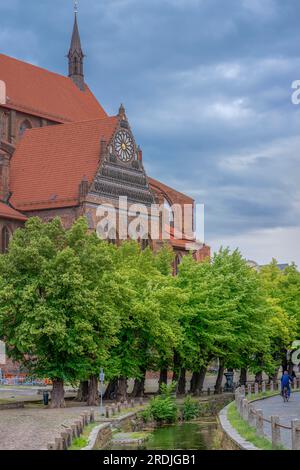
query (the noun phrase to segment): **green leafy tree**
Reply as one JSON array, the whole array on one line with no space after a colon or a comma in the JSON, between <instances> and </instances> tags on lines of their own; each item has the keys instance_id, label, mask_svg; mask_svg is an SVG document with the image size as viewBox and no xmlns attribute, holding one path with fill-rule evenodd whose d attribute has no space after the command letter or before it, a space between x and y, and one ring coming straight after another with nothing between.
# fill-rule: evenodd
<instances>
[{"instance_id":1,"label":"green leafy tree","mask_svg":"<svg viewBox=\"0 0 300 470\"><path fill-rule=\"evenodd\" d=\"M100 363L107 358L110 345L114 343L117 326L111 302L107 302L106 290L96 280L98 274L107 269L110 263L110 251L106 244L97 239L94 234L88 234L86 222L80 218L69 231L63 228L58 218L49 223L43 223L39 218L31 218L26 224L25 228L16 232L10 244L9 252L0 257L0 337L6 342L9 356L22 364L36 377L49 377L53 382L52 407L64 407L64 382L74 382L90 374L94 374Z\"/></svg>"}]
</instances>

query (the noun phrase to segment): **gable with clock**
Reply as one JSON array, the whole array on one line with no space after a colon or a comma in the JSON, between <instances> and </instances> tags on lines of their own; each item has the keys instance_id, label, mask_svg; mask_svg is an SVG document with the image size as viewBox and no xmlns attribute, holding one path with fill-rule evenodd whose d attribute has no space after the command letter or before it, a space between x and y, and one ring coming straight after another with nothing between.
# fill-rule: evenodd
<instances>
[{"instance_id":1,"label":"gable with clock","mask_svg":"<svg viewBox=\"0 0 300 470\"><path fill-rule=\"evenodd\" d=\"M90 190L91 194L111 199L117 199L121 196L127 196L128 202L135 203L139 203L147 205L151 205L154 201L153 195L149 187L146 174L143 166L140 148L137 147L126 116L124 107L121 105L117 119L116 129L109 143L101 141L101 163L94 181Z\"/></svg>"}]
</instances>

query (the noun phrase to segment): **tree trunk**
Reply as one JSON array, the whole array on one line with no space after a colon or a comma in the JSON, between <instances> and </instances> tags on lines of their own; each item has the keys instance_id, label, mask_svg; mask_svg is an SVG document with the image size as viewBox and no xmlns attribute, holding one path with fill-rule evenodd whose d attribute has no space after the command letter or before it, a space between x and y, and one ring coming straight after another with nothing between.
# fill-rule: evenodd
<instances>
[{"instance_id":1,"label":"tree trunk","mask_svg":"<svg viewBox=\"0 0 300 470\"><path fill-rule=\"evenodd\" d=\"M186 369L184 368L182 368L180 372L180 374L178 382L178 387L177 389L178 395L185 395L186 389Z\"/></svg>"},{"instance_id":2,"label":"tree trunk","mask_svg":"<svg viewBox=\"0 0 300 470\"><path fill-rule=\"evenodd\" d=\"M120 401L126 401L127 395L127 378L121 377L120 377L118 381L117 392L117 399Z\"/></svg>"},{"instance_id":3,"label":"tree trunk","mask_svg":"<svg viewBox=\"0 0 300 470\"><path fill-rule=\"evenodd\" d=\"M271 381L276 382L277 382L278 378L279 368L277 368L274 373L273 375L269 376L269 384Z\"/></svg>"},{"instance_id":4,"label":"tree trunk","mask_svg":"<svg viewBox=\"0 0 300 470\"><path fill-rule=\"evenodd\" d=\"M116 394L117 390L118 379L115 378L110 381L107 387L103 397L106 400L113 400L116 398Z\"/></svg>"},{"instance_id":5,"label":"tree trunk","mask_svg":"<svg viewBox=\"0 0 300 470\"><path fill-rule=\"evenodd\" d=\"M88 381L81 381L79 386L76 398L76 401L82 402L86 402L88 398Z\"/></svg>"},{"instance_id":6,"label":"tree trunk","mask_svg":"<svg viewBox=\"0 0 300 470\"><path fill-rule=\"evenodd\" d=\"M283 372L288 370L288 365L287 352L285 349L284 354L282 358L282 374Z\"/></svg>"},{"instance_id":7,"label":"tree trunk","mask_svg":"<svg viewBox=\"0 0 300 470\"><path fill-rule=\"evenodd\" d=\"M190 392L193 394L197 395L201 393L202 391L205 378L207 370L207 368L206 366L202 366L199 372L194 372L191 381L191 387Z\"/></svg>"},{"instance_id":8,"label":"tree trunk","mask_svg":"<svg viewBox=\"0 0 300 470\"><path fill-rule=\"evenodd\" d=\"M180 374L180 357L179 355L175 350L174 354L173 371L173 373L172 382L176 382L177 384Z\"/></svg>"},{"instance_id":9,"label":"tree trunk","mask_svg":"<svg viewBox=\"0 0 300 470\"><path fill-rule=\"evenodd\" d=\"M98 406L99 402L98 383L98 376L96 375L92 375L90 378L88 385L88 394L87 405L90 406Z\"/></svg>"},{"instance_id":10,"label":"tree trunk","mask_svg":"<svg viewBox=\"0 0 300 470\"><path fill-rule=\"evenodd\" d=\"M220 394L221 392L225 366L224 365L224 360L222 359L220 359L219 364L219 366L217 378L216 380L214 394Z\"/></svg>"},{"instance_id":11,"label":"tree trunk","mask_svg":"<svg viewBox=\"0 0 300 470\"><path fill-rule=\"evenodd\" d=\"M53 379L52 382L51 403L51 408L64 408L65 406L64 393L64 384L63 380L59 379Z\"/></svg>"},{"instance_id":12,"label":"tree trunk","mask_svg":"<svg viewBox=\"0 0 300 470\"><path fill-rule=\"evenodd\" d=\"M262 382L262 375L263 373L264 372L260 371L256 373L255 378L255 382L261 384Z\"/></svg>"},{"instance_id":13,"label":"tree trunk","mask_svg":"<svg viewBox=\"0 0 300 470\"><path fill-rule=\"evenodd\" d=\"M199 395L202 391L206 374L207 370L207 368L206 366L202 366L200 370L199 379L199 381L197 385L197 390L199 393Z\"/></svg>"},{"instance_id":14,"label":"tree trunk","mask_svg":"<svg viewBox=\"0 0 300 470\"><path fill-rule=\"evenodd\" d=\"M294 365L292 361L289 361L288 364L288 372L290 376L291 376L294 369Z\"/></svg>"},{"instance_id":15,"label":"tree trunk","mask_svg":"<svg viewBox=\"0 0 300 470\"><path fill-rule=\"evenodd\" d=\"M240 375L240 385L244 385L245 386L247 382L247 368L241 368Z\"/></svg>"},{"instance_id":16,"label":"tree trunk","mask_svg":"<svg viewBox=\"0 0 300 470\"><path fill-rule=\"evenodd\" d=\"M159 385L159 394L161 390L161 385L164 384L168 385L168 369L164 369L164 368L160 370Z\"/></svg>"},{"instance_id":17,"label":"tree trunk","mask_svg":"<svg viewBox=\"0 0 300 470\"><path fill-rule=\"evenodd\" d=\"M196 392L197 385L199 381L199 372L194 371L192 375L191 381L190 384L190 393L193 394Z\"/></svg>"},{"instance_id":18,"label":"tree trunk","mask_svg":"<svg viewBox=\"0 0 300 470\"><path fill-rule=\"evenodd\" d=\"M135 398L136 397L143 397L144 395L146 373L144 371L144 374L142 378L140 379L135 379L133 390L131 396Z\"/></svg>"}]
</instances>

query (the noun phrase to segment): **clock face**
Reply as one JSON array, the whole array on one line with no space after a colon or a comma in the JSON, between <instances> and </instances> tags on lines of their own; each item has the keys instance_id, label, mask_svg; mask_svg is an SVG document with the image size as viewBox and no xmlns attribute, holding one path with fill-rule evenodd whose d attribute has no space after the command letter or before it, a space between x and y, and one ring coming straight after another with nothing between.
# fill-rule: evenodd
<instances>
[{"instance_id":1,"label":"clock face","mask_svg":"<svg viewBox=\"0 0 300 470\"><path fill-rule=\"evenodd\" d=\"M131 135L128 131L124 130L121 130L116 134L114 142L115 151L119 159L123 162L127 162L131 161L134 155L135 148L133 139L132 139Z\"/></svg>"}]
</instances>

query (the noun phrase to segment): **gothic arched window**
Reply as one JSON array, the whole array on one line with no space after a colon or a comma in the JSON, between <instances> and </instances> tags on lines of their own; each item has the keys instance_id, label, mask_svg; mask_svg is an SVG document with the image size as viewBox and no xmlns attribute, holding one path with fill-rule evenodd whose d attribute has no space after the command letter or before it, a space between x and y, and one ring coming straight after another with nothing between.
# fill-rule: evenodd
<instances>
[{"instance_id":1,"label":"gothic arched window","mask_svg":"<svg viewBox=\"0 0 300 470\"><path fill-rule=\"evenodd\" d=\"M174 224L174 213L170 204L167 199L164 199L164 208L167 220L165 221L171 226L175 225Z\"/></svg>"},{"instance_id":2,"label":"gothic arched window","mask_svg":"<svg viewBox=\"0 0 300 470\"><path fill-rule=\"evenodd\" d=\"M179 266L181 262L182 258L180 254L177 254L175 258L174 266L175 270L174 268L175 275L177 275L179 271Z\"/></svg>"},{"instance_id":3,"label":"gothic arched window","mask_svg":"<svg viewBox=\"0 0 300 470\"><path fill-rule=\"evenodd\" d=\"M19 131L19 137L22 137L25 131L28 129L32 128L32 127L31 123L27 120L25 120L20 124Z\"/></svg>"},{"instance_id":4,"label":"gothic arched window","mask_svg":"<svg viewBox=\"0 0 300 470\"><path fill-rule=\"evenodd\" d=\"M8 249L10 237L10 233L7 227L5 226L4 226L1 232L1 251L2 253L6 253Z\"/></svg>"}]
</instances>

